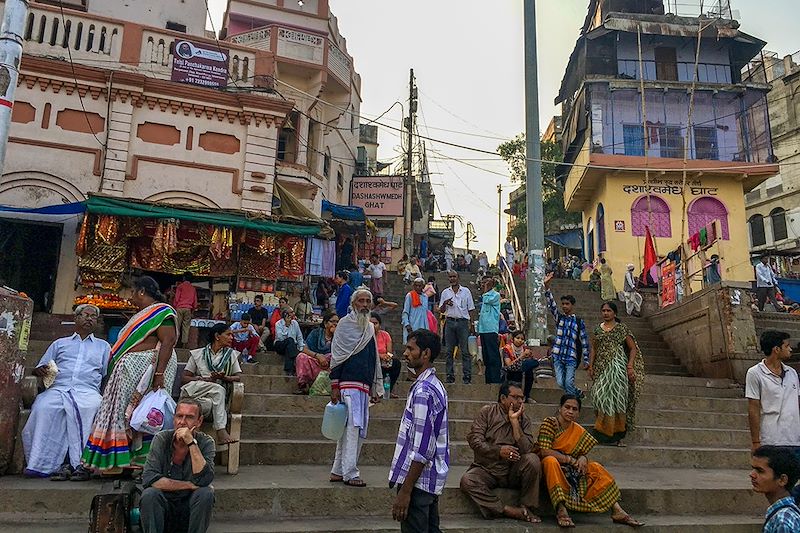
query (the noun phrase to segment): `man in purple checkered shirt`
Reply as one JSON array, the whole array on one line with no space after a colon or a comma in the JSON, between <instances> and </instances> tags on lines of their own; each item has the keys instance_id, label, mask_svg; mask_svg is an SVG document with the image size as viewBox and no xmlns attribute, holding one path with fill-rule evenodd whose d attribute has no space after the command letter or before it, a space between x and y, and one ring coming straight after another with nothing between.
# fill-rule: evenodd
<instances>
[{"instance_id":1,"label":"man in purple checkered shirt","mask_svg":"<svg viewBox=\"0 0 800 533\"><path fill-rule=\"evenodd\" d=\"M438 497L443 491L449 468L449 446L447 404L447 394L433 367L433 363L441 351L441 342L438 335L424 328L409 333L404 354L408 367L417 377L410 390L398 433L397 441L389 476L389 487L398 486L397 496L392 508L393 518L401 523L401 533L442 533L439 524Z\"/></svg>"}]
</instances>

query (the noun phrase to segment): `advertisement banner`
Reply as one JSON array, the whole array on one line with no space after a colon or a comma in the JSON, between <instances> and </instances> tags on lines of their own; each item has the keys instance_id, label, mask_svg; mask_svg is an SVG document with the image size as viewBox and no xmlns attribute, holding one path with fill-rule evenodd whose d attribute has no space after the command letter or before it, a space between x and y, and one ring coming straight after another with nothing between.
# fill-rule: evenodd
<instances>
[{"instance_id":1,"label":"advertisement banner","mask_svg":"<svg viewBox=\"0 0 800 533\"><path fill-rule=\"evenodd\" d=\"M397 217L403 215L404 194L404 181L402 176L353 176L351 187L351 205L363 208L366 216L393 216Z\"/></svg>"},{"instance_id":2,"label":"advertisement banner","mask_svg":"<svg viewBox=\"0 0 800 533\"><path fill-rule=\"evenodd\" d=\"M228 77L228 66L229 50L209 44L199 43L177 39L174 44L174 48L171 81L212 88L226 88Z\"/></svg>"},{"instance_id":3,"label":"advertisement banner","mask_svg":"<svg viewBox=\"0 0 800 533\"><path fill-rule=\"evenodd\" d=\"M675 303L676 301L676 264L668 260L661 268L662 284L662 299L661 306L666 307Z\"/></svg>"}]
</instances>

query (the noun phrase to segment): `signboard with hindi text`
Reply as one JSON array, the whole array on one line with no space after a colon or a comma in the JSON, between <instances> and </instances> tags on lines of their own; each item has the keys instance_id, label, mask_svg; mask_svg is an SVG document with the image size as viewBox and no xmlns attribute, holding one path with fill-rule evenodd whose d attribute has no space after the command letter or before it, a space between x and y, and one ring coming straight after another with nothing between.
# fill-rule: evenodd
<instances>
[{"instance_id":1,"label":"signboard with hindi text","mask_svg":"<svg viewBox=\"0 0 800 533\"><path fill-rule=\"evenodd\" d=\"M226 88L228 77L228 68L229 50L212 45L177 39L174 44L173 60L171 77L171 81L212 88Z\"/></svg>"},{"instance_id":2,"label":"signboard with hindi text","mask_svg":"<svg viewBox=\"0 0 800 533\"><path fill-rule=\"evenodd\" d=\"M396 217L403 216L404 186L404 179L400 176L353 176L351 184L351 205L363 208L366 216L391 216Z\"/></svg>"}]
</instances>

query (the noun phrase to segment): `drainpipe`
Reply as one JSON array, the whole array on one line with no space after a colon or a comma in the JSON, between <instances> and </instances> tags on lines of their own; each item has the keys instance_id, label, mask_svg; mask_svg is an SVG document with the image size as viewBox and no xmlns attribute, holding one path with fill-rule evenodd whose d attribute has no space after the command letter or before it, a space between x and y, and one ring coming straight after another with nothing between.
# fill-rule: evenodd
<instances>
[{"instance_id":1,"label":"drainpipe","mask_svg":"<svg viewBox=\"0 0 800 533\"><path fill-rule=\"evenodd\" d=\"M2 177L5 163L5 158L11 122L12 109L14 104L14 96L17 85L19 73L18 69L22 58L22 49L23 33L27 16L29 4L28 0L6 0L0 31L0 177Z\"/></svg>"}]
</instances>

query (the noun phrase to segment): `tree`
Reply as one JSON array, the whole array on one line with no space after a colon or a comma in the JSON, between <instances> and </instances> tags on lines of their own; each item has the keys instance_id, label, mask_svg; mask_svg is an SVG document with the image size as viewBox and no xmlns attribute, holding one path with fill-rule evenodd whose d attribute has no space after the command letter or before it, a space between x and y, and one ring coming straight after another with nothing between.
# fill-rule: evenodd
<instances>
[{"instance_id":1,"label":"tree","mask_svg":"<svg viewBox=\"0 0 800 533\"><path fill-rule=\"evenodd\" d=\"M581 213L568 213L564 207L564 193L562 185L557 179L557 163L563 161L563 156L560 144L548 141L540 142L542 161L551 161L542 164L542 195L545 226L545 232L557 232L562 225L581 223ZM519 134L517 137L498 146L498 154L507 162L511 175L512 183L518 183L524 187L526 182L526 139L524 134ZM517 212L518 223L511 232L511 236L521 241L526 241L527 235L527 213L524 204Z\"/></svg>"}]
</instances>

